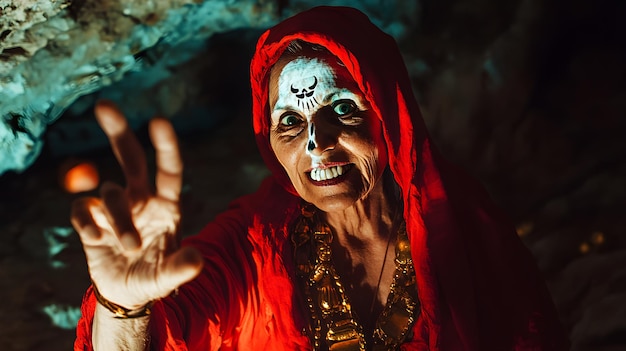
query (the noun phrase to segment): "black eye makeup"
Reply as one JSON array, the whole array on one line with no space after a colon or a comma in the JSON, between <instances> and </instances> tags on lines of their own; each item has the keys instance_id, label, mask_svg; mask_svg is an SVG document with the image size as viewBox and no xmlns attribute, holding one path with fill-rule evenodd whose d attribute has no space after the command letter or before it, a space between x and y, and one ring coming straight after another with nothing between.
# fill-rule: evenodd
<instances>
[{"instance_id":1,"label":"black eye makeup","mask_svg":"<svg viewBox=\"0 0 626 351\"><path fill-rule=\"evenodd\" d=\"M331 106L334 112L339 116L344 116L352 113L356 111L357 111L357 107L354 101L347 99L343 99L335 101L331 105Z\"/></svg>"},{"instance_id":2,"label":"black eye makeup","mask_svg":"<svg viewBox=\"0 0 626 351\"><path fill-rule=\"evenodd\" d=\"M278 122L275 127L275 131L286 136L295 136L299 134L304 128L304 118L292 111L286 111L278 118Z\"/></svg>"},{"instance_id":3,"label":"black eye makeup","mask_svg":"<svg viewBox=\"0 0 626 351\"><path fill-rule=\"evenodd\" d=\"M286 127L290 127L296 125L301 122L301 119L296 115L291 113L287 113L287 114L281 116L279 122L280 126Z\"/></svg>"},{"instance_id":4,"label":"black eye makeup","mask_svg":"<svg viewBox=\"0 0 626 351\"><path fill-rule=\"evenodd\" d=\"M361 112L362 112L354 101L350 99L342 99L333 102L330 106L340 122L344 125L353 126L357 126L363 123L363 118Z\"/></svg>"}]
</instances>

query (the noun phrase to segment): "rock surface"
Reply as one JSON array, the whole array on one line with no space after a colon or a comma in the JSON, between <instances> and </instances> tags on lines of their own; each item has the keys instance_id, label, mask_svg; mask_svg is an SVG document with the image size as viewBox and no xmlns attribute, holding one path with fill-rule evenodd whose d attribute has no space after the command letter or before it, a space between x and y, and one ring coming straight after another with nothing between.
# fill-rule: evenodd
<instances>
[{"instance_id":1,"label":"rock surface","mask_svg":"<svg viewBox=\"0 0 626 351\"><path fill-rule=\"evenodd\" d=\"M21 172L33 163L41 151L43 145L42 134L76 99L120 81L126 74L139 72L148 78L142 89L168 79L171 67L180 65L202 52L204 42L215 33L221 33L240 28L265 28L279 21L282 2L262 0L123 0L63 0L53 1L31 0L18 1L0 0L0 108L0 174L10 171ZM403 9L405 15L414 12L416 5L406 0L394 0L383 5L377 1L362 1L356 4L372 15L382 27L399 36L408 34L411 17L398 18L396 9ZM315 1L297 1L284 15L316 5ZM177 112L175 104L169 104L169 112ZM349 1L334 1L339 5L352 3Z\"/></svg>"}]
</instances>

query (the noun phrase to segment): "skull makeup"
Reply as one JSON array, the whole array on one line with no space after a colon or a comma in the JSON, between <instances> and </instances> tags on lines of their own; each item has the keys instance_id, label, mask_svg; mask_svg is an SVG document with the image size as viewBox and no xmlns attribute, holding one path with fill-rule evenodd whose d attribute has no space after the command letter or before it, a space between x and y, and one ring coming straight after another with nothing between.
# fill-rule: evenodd
<instances>
[{"instance_id":1,"label":"skull makeup","mask_svg":"<svg viewBox=\"0 0 626 351\"><path fill-rule=\"evenodd\" d=\"M276 64L270 74L268 91L271 124L270 143L277 159L283 167L295 189L301 197L324 211L344 209L371 192L380 178L387 163L386 153L381 124L359 86L345 66L329 53L316 52L309 56L305 55L290 57Z\"/></svg>"},{"instance_id":2,"label":"skull makeup","mask_svg":"<svg viewBox=\"0 0 626 351\"><path fill-rule=\"evenodd\" d=\"M320 102L323 102L332 91L337 89L335 85L335 74L332 68L326 63L316 58L301 57L292 61L285 66L278 79L279 98L276 104L282 106L295 106L307 112L307 121L309 125L308 132L308 139L306 151L312 158L314 163L316 163L316 156L310 153L317 145L315 137L315 126L311 118L315 111L321 107Z\"/></svg>"},{"instance_id":3,"label":"skull makeup","mask_svg":"<svg viewBox=\"0 0 626 351\"><path fill-rule=\"evenodd\" d=\"M298 106L302 107L306 107L308 109L312 108L315 105L319 104L315 97L313 95L318 82L316 76L313 76L314 80L311 86L300 88L296 88L293 83L290 88L291 92L298 98Z\"/></svg>"}]
</instances>

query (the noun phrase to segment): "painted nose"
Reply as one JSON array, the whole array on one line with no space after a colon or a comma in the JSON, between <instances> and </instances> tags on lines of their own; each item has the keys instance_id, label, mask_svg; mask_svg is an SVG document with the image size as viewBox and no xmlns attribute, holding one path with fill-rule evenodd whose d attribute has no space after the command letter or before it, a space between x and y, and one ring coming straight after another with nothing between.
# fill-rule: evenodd
<instances>
[{"instance_id":1,"label":"painted nose","mask_svg":"<svg viewBox=\"0 0 626 351\"><path fill-rule=\"evenodd\" d=\"M309 139L306 148L308 153L315 156L321 156L325 151L334 149L337 139L333 134L330 128L318 128L316 124L312 123L309 126Z\"/></svg>"}]
</instances>

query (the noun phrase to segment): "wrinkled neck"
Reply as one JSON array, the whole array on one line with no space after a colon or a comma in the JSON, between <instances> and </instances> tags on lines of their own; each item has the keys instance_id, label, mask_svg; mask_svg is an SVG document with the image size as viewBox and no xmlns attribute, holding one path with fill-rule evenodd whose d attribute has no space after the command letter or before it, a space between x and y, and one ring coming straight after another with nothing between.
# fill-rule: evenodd
<instances>
[{"instance_id":1,"label":"wrinkled neck","mask_svg":"<svg viewBox=\"0 0 626 351\"><path fill-rule=\"evenodd\" d=\"M402 204L391 172L387 169L382 178L367 196L357 201L351 206L341 211L325 212L323 218L331 228L339 245L348 248L357 244L360 246L374 244L388 241L389 235L393 235L394 226L401 216Z\"/></svg>"}]
</instances>

